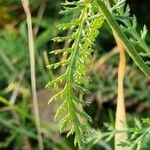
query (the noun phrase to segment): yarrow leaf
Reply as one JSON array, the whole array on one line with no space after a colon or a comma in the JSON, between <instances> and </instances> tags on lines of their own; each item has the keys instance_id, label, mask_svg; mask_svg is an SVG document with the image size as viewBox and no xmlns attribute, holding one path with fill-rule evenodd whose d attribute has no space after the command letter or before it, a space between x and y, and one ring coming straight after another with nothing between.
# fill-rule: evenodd
<instances>
[{"instance_id":1,"label":"yarrow leaf","mask_svg":"<svg viewBox=\"0 0 150 150\"><path fill-rule=\"evenodd\" d=\"M59 13L66 15L70 15L74 18L69 22L62 23L57 27L61 30L72 30L72 34L62 37L57 37L53 38L53 41L58 42L63 42L67 41L69 43L69 47L52 51L49 53L54 54L60 54L65 55L67 59L47 66L49 68L53 67L54 69L65 66L66 68L65 73L52 81L49 82L47 86L52 86L59 83L63 82L64 86L63 90L59 92L50 99L49 103L50 103L61 97L63 103L59 107L56 112L55 119L61 116L60 125L60 129L61 133L69 124L73 125L67 135L68 136L74 133L75 137L74 144L78 143L79 147L85 147L87 140L88 134L90 133L89 130L88 122L92 122L91 117L85 112L78 107L87 105L87 102L78 97L78 93L90 93L87 89L88 78L86 76L86 71L87 67L90 62L91 58L91 53L93 50L93 44L95 40L99 33L99 30L102 26L104 22L104 16L98 17L92 17L99 15L99 10L95 1L87 0L78 0L80 1L67 2L63 3L63 10Z\"/></svg>"}]
</instances>

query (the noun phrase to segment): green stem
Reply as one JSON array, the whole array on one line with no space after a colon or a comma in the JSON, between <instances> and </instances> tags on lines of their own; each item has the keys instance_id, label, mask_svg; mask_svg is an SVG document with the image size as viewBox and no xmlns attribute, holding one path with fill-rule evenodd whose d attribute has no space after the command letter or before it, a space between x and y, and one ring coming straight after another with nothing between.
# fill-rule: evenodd
<instances>
[{"instance_id":1,"label":"green stem","mask_svg":"<svg viewBox=\"0 0 150 150\"><path fill-rule=\"evenodd\" d=\"M100 8L101 12L104 16L106 20L112 29L115 34L121 42L122 44L123 45L130 56L134 61L136 65L140 68L145 75L150 79L150 69L144 62L141 58L136 51L136 50L133 45L132 45L124 34L121 30L119 26L114 17L109 10L102 0L97 0L99 8Z\"/></svg>"}]
</instances>

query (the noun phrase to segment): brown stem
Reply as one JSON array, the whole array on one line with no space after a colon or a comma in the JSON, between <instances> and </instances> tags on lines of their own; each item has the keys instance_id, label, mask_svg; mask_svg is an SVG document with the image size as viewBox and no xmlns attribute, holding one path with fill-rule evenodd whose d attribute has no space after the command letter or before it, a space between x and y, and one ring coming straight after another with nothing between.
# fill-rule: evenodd
<instances>
[{"instance_id":1,"label":"brown stem","mask_svg":"<svg viewBox=\"0 0 150 150\"><path fill-rule=\"evenodd\" d=\"M116 117L115 128L117 132L120 131L118 132L120 133L116 133L115 138L115 150L122 150L124 149L117 145L121 142L127 139L127 134L125 132L119 132L121 131L125 129L127 125L126 124L126 113L125 108L124 91L124 83L125 67L126 63L125 50L120 42L120 41L119 42L117 38L116 39L117 46L119 53L119 61L118 78L118 91L117 104Z\"/></svg>"}]
</instances>

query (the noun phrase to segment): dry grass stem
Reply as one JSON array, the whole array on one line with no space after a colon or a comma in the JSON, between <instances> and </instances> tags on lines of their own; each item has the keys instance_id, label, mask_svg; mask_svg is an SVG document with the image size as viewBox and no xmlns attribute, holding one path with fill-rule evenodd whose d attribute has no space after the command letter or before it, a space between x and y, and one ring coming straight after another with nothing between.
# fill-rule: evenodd
<instances>
[{"instance_id":1,"label":"dry grass stem","mask_svg":"<svg viewBox=\"0 0 150 150\"><path fill-rule=\"evenodd\" d=\"M40 130L40 123L38 107L37 96L36 85L35 68L35 52L33 36L32 23L31 19L31 15L29 7L29 1L27 0L21 0L24 10L26 14L27 20L28 34L29 46L30 62L31 77L32 91L33 107L34 113L36 126L37 134L38 138L39 150L43 150L44 149L43 144L42 138Z\"/></svg>"}]
</instances>

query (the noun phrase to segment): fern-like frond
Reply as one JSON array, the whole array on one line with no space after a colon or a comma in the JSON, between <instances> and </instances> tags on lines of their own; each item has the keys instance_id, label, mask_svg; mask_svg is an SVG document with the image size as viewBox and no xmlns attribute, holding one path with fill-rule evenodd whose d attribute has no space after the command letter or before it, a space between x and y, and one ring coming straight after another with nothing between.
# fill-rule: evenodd
<instances>
[{"instance_id":1,"label":"fern-like frond","mask_svg":"<svg viewBox=\"0 0 150 150\"><path fill-rule=\"evenodd\" d=\"M124 0L124 5L121 6L123 7L119 7L121 8L116 9L118 16L125 16L117 19L121 22L121 26L120 26L125 35L129 38L129 41L133 44L136 51L141 58L145 64L145 65L149 66L150 62L149 60L150 58L150 48L147 43L146 40L146 36L148 32L146 25L144 25L142 30L140 31L142 32L138 32L137 27L137 21L136 16L130 17L130 9L128 5L126 6L125 7L125 2ZM147 56L147 59L144 59L146 58L142 56ZM140 54L142 53L143 55Z\"/></svg>"},{"instance_id":2,"label":"fern-like frond","mask_svg":"<svg viewBox=\"0 0 150 150\"><path fill-rule=\"evenodd\" d=\"M133 127L129 127L127 131L130 136L129 140L127 140L123 142L122 141L119 145L124 149L131 150L140 149L138 150L145 149L144 146L146 144L143 144L145 140L150 138L150 126L149 128L150 122L150 118L143 118L145 119L141 119L143 120L141 121L137 119L135 119L135 124L134 122L135 126Z\"/></svg>"},{"instance_id":3,"label":"fern-like frond","mask_svg":"<svg viewBox=\"0 0 150 150\"><path fill-rule=\"evenodd\" d=\"M148 31L145 25L144 26L140 33L138 33L137 28L137 20L135 16L133 16L130 22L129 18L128 20L126 19L121 19L120 17L119 21L120 21L124 24L121 27L122 31L124 31L124 33L130 35L130 41L133 42L133 40L135 45L140 45L146 53L150 53L149 46L147 44L145 39ZM130 11L128 9L130 8L128 6L126 11Z\"/></svg>"},{"instance_id":4,"label":"fern-like frond","mask_svg":"<svg viewBox=\"0 0 150 150\"><path fill-rule=\"evenodd\" d=\"M148 53L148 54L150 53L149 48L145 40L145 37L147 32L145 27L141 34L138 33L136 29L137 23L135 17L133 18L135 19L130 19L129 14L129 8L128 6L125 12L124 11L125 4L121 7L115 10L114 9L114 13L113 14L111 8L110 7L110 11L104 2L101 1L103 0L97 0L101 13L102 13L109 24L113 31L116 36L120 40L122 44L125 48L130 56L134 61L137 66L141 69L146 76L150 78L150 68L147 62L143 59L139 53L139 50L141 53L141 49L142 47L142 52ZM118 20L122 22L120 26L119 25L116 20L119 18L115 18L116 14L115 11L120 15L118 16L124 16L123 19ZM120 2L122 0L114 0L115 4ZM122 26L122 31L121 29ZM124 15L125 13L125 17ZM126 33L127 31L127 35ZM142 34L142 38L141 36Z\"/></svg>"},{"instance_id":5,"label":"fern-like frond","mask_svg":"<svg viewBox=\"0 0 150 150\"><path fill-rule=\"evenodd\" d=\"M51 52L51 54L59 54L61 53L67 55L67 60L50 65L48 68L52 67L56 68L60 66L66 66L66 70L64 74L54 80L49 82L47 86L58 84L63 81L64 85L63 90L58 93L51 98L49 102L52 102L60 98L64 101L59 107L56 113L55 118L61 117L60 124L60 129L61 133L70 123L72 126L70 132L66 135L68 136L71 134L75 134L75 139L74 144L78 143L80 147L84 147L86 142L86 138L89 132L88 122L92 121L91 117L85 112L82 111L79 106L84 106L88 104L85 101L79 98L78 97L77 93L89 93L86 87L88 80L86 76L86 70L91 59L90 57L92 50L93 43L94 43L96 38L99 33L99 29L103 24L104 20L104 16L98 17L92 17L99 15L97 4L93 1L87 0L78 0L80 1L67 2L63 3L63 11L61 11L61 14L70 15L74 18L69 22L58 25L58 28L62 30L72 29L72 34L62 37L57 37L52 40L58 42L67 41L70 47L57 50Z\"/></svg>"}]
</instances>

